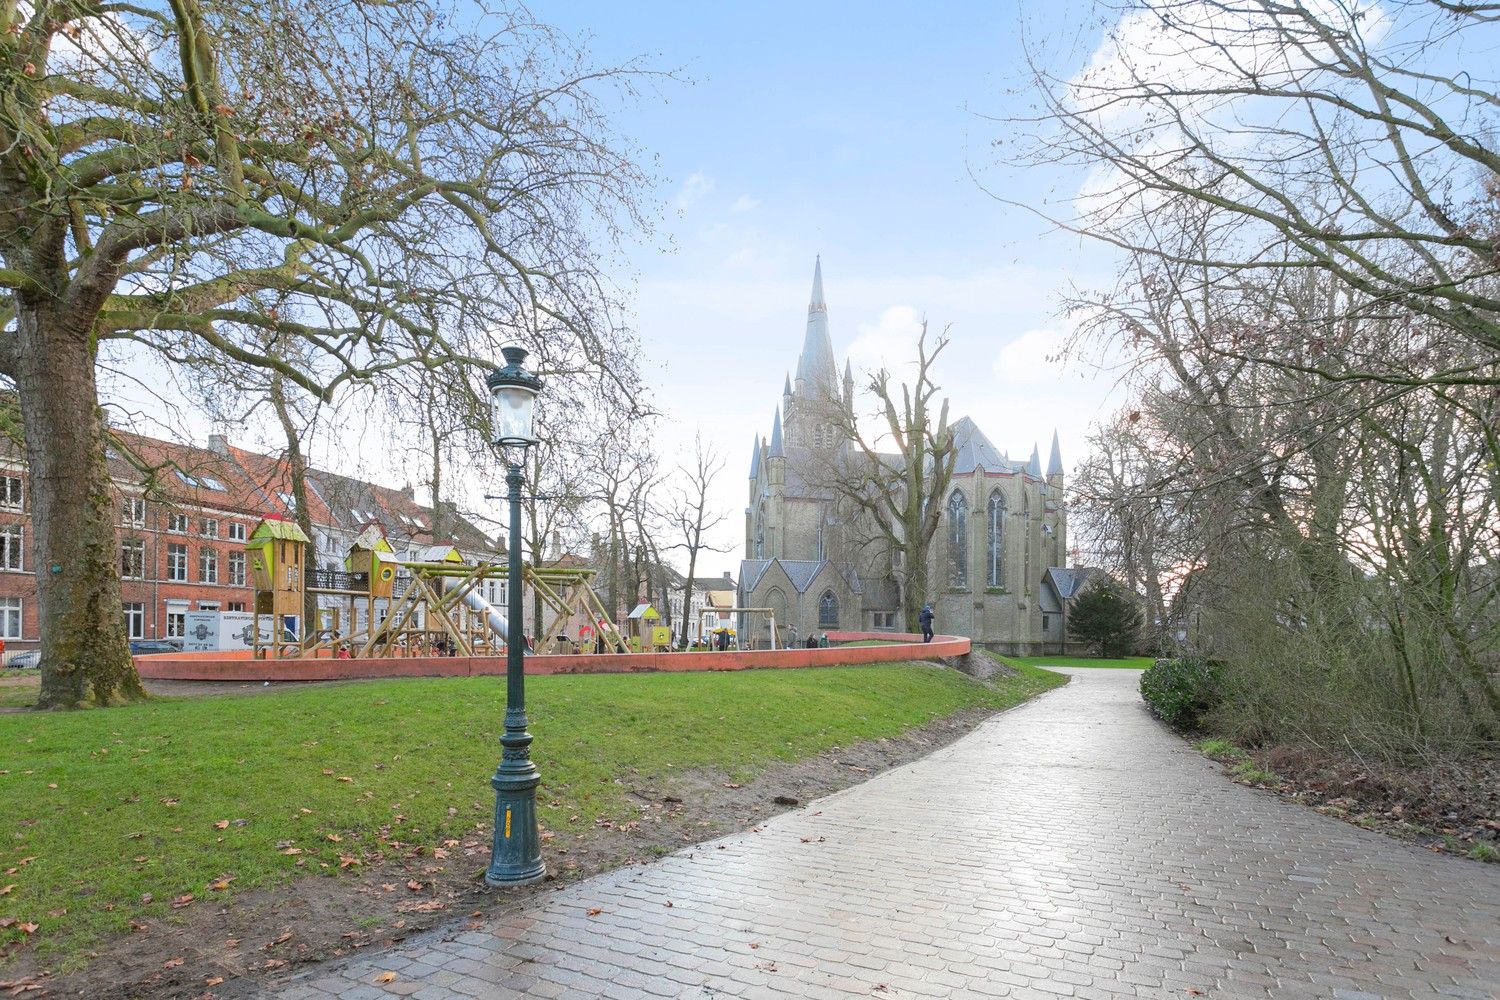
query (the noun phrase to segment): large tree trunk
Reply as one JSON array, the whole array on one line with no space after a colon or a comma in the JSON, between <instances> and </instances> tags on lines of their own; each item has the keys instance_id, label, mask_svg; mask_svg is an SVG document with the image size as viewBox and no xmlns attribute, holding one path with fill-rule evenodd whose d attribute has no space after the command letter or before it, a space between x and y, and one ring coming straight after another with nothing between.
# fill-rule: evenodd
<instances>
[{"instance_id":1,"label":"large tree trunk","mask_svg":"<svg viewBox=\"0 0 1500 1000\"><path fill-rule=\"evenodd\" d=\"M35 572L41 639L41 689L38 705L48 708L74 708L90 697L99 705L146 696L128 649L121 602L119 546L115 530L117 504L106 469L103 413L98 405L93 346L87 329L71 329L48 311L23 308L19 314L17 379L30 483L33 542L31 553Z\"/></svg>"}]
</instances>

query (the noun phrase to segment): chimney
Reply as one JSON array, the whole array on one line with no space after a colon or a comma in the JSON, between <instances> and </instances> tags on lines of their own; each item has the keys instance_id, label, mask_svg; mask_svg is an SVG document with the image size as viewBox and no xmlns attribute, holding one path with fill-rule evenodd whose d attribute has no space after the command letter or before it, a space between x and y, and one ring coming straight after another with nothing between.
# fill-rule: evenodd
<instances>
[{"instance_id":1,"label":"chimney","mask_svg":"<svg viewBox=\"0 0 1500 1000\"><path fill-rule=\"evenodd\" d=\"M210 450L220 455L229 456L229 445L226 437L221 434L210 434L208 437L208 446Z\"/></svg>"},{"instance_id":2,"label":"chimney","mask_svg":"<svg viewBox=\"0 0 1500 1000\"><path fill-rule=\"evenodd\" d=\"M400 492L408 499L414 500L414 486L408 483L401 488Z\"/></svg>"},{"instance_id":3,"label":"chimney","mask_svg":"<svg viewBox=\"0 0 1500 1000\"><path fill-rule=\"evenodd\" d=\"M732 581L731 575L729 571L726 571L722 574L725 581Z\"/></svg>"}]
</instances>

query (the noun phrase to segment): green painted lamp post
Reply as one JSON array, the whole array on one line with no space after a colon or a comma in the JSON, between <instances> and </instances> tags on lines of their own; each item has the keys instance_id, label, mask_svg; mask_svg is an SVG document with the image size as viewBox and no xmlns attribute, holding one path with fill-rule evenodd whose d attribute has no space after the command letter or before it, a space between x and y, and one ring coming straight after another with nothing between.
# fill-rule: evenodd
<instances>
[{"instance_id":1,"label":"green painted lamp post","mask_svg":"<svg viewBox=\"0 0 1500 1000\"><path fill-rule=\"evenodd\" d=\"M493 443L505 449L508 463L509 534L508 539L507 704L501 741L503 758L490 782L497 793L491 860L484 879L491 886L518 886L538 880L546 873L541 854L535 792L541 777L530 757L531 736L525 711L521 536L522 462L527 447L537 442L532 433L533 407L543 381L523 366L529 352L517 346L502 349L506 364L488 375L487 382L492 398Z\"/></svg>"}]
</instances>

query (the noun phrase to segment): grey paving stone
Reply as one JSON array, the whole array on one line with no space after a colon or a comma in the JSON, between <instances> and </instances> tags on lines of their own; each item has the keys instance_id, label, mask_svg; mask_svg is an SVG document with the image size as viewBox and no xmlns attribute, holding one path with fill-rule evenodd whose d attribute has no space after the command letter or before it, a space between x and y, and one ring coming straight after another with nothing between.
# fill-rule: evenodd
<instances>
[{"instance_id":1,"label":"grey paving stone","mask_svg":"<svg viewBox=\"0 0 1500 1000\"><path fill-rule=\"evenodd\" d=\"M349 970L398 969L417 997L749 997L923 996L1127 998L1189 995L1188 988L1235 1000L1404 1000L1491 996L1500 976L1500 868L1422 852L1235 784L1151 719L1139 701L1134 671L1076 671L1070 685L990 721L948 748L725 840L538 896L470 931L466 926L286 988L276 997L365 998L372 987Z\"/></svg>"}]
</instances>

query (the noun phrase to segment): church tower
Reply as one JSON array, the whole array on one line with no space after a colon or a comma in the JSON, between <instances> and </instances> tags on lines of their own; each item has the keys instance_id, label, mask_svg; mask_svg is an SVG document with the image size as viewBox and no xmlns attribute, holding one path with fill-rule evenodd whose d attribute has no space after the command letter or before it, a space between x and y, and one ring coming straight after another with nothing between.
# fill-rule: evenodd
<instances>
[{"instance_id":1,"label":"church tower","mask_svg":"<svg viewBox=\"0 0 1500 1000\"><path fill-rule=\"evenodd\" d=\"M816 262L804 341L786 411L786 445L814 449L834 449L839 442L844 396L841 392L828 322L828 313L819 258ZM845 380L852 383L852 373Z\"/></svg>"}]
</instances>

